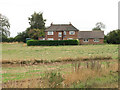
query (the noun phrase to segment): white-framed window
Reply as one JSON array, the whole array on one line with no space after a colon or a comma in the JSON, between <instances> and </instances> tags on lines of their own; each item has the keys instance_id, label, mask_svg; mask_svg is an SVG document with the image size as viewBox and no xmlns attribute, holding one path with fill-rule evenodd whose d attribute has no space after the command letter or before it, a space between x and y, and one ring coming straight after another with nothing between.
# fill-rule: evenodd
<instances>
[{"instance_id":1,"label":"white-framed window","mask_svg":"<svg viewBox=\"0 0 120 90\"><path fill-rule=\"evenodd\" d=\"M59 32L58 35L58 37L62 37L62 32Z\"/></svg>"},{"instance_id":2,"label":"white-framed window","mask_svg":"<svg viewBox=\"0 0 120 90\"><path fill-rule=\"evenodd\" d=\"M53 35L54 32L52 31L48 31L48 35Z\"/></svg>"},{"instance_id":3,"label":"white-framed window","mask_svg":"<svg viewBox=\"0 0 120 90\"><path fill-rule=\"evenodd\" d=\"M67 40L73 40L73 38L67 38Z\"/></svg>"},{"instance_id":4,"label":"white-framed window","mask_svg":"<svg viewBox=\"0 0 120 90\"><path fill-rule=\"evenodd\" d=\"M58 40L60 40L59 38Z\"/></svg>"},{"instance_id":5,"label":"white-framed window","mask_svg":"<svg viewBox=\"0 0 120 90\"><path fill-rule=\"evenodd\" d=\"M83 39L84 42L89 42L89 39Z\"/></svg>"},{"instance_id":6,"label":"white-framed window","mask_svg":"<svg viewBox=\"0 0 120 90\"><path fill-rule=\"evenodd\" d=\"M93 41L95 42L99 42L99 39L94 39Z\"/></svg>"},{"instance_id":7,"label":"white-framed window","mask_svg":"<svg viewBox=\"0 0 120 90\"><path fill-rule=\"evenodd\" d=\"M66 31L64 31L64 35L66 35Z\"/></svg>"},{"instance_id":8,"label":"white-framed window","mask_svg":"<svg viewBox=\"0 0 120 90\"><path fill-rule=\"evenodd\" d=\"M75 33L75 31L69 31L70 36L71 35L74 35Z\"/></svg>"},{"instance_id":9,"label":"white-framed window","mask_svg":"<svg viewBox=\"0 0 120 90\"><path fill-rule=\"evenodd\" d=\"M55 40L53 38L49 38L46 40Z\"/></svg>"},{"instance_id":10,"label":"white-framed window","mask_svg":"<svg viewBox=\"0 0 120 90\"><path fill-rule=\"evenodd\" d=\"M45 40L45 38L42 39Z\"/></svg>"}]
</instances>

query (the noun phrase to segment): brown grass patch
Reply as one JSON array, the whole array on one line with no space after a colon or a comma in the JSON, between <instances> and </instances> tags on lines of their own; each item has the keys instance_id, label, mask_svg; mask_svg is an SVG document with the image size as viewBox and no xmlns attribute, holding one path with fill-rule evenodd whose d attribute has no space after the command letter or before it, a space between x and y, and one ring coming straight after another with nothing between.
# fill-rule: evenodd
<instances>
[{"instance_id":1,"label":"brown grass patch","mask_svg":"<svg viewBox=\"0 0 120 90\"><path fill-rule=\"evenodd\" d=\"M109 61L107 65L101 65L100 67L100 64L95 63L95 65L94 67L92 63L88 68L87 65L85 69L85 67L80 67L82 66L77 67L75 66L72 73L70 74L68 74L64 75L65 80L64 83L66 86L70 86L71 84L75 82L80 82L78 81L83 82L84 82L91 78L104 76L108 74L110 74L111 70L113 72L118 72L118 63L113 64L109 64ZM94 68L91 68L92 67Z\"/></svg>"},{"instance_id":2,"label":"brown grass patch","mask_svg":"<svg viewBox=\"0 0 120 90\"><path fill-rule=\"evenodd\" d=\"M38 60L34 59L28 60L14 60L16 61L10 60L2 60L2 64L27 64L32 65L30 64L34 65L32 64L45 63L50 63L61 62L65 62L78 61L84 61L97 60L109 60L113 58L110 56L104 56L106 57L102 56L96 56L94 57L84 57L70 58L68 57L59 59L57 60L50 60L52 61L46 60L41 60L43 59Z\"/></svg>"}]
</instances>

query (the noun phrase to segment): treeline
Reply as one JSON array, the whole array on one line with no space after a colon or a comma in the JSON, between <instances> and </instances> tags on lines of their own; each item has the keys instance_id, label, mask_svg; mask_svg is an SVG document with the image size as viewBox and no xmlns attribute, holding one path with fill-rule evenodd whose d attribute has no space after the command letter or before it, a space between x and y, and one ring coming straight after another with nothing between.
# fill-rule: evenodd
<instances>
[{"instance_id":1,"label":"treeline","mask_svg":"<svg viewBox=\"0 0 120 90\"><path fill-rule=\"evenodd\" d=\"M116 29L118 30L114 30L110 32L106 35L105 34L105 38L104 36L105 43L112 44L120 44L120 29Z\"/></svg>"}]
</instances>

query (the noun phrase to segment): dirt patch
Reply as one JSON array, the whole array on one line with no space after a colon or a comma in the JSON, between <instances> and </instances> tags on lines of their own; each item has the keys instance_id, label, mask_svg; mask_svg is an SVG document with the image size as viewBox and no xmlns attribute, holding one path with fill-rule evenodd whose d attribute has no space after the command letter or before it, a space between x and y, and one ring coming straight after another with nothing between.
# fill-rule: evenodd
<instances>
[{"instance_id":1,"label":"dirt patch","mask_svg":"<svg viewBox=\"0 0 120 90\"><path fill-rule=\"evenodd\" d=\"M60 66L58 65L68 64L72 62L55 62L53 63L43 63L31 64L32 65L28 64L2 64L2 67L6 67L10 68L11 67L20 67L33 66Z\"/></svg>"},{"instance_id":2,"label":"dirt patch","mask_svg":"<svg viewBox=\"0 0 120 90\"><path fill-rule=\"evenodd\" d=\"M50 60L52 61L44 60L39 59L41 60L27 60L23 61L25 60L22 61L18 60L14 61L4 60L2 60L2 64L4 67L4 63L6 67L6 64L8 67L9 64L13 66L14 68L14 66L18 66L31 65L44 64L51 64L65 62L70 62L83 61L89 61L94 60L94 61L98 60L96 61L103 60L107 60L105 61L110 60L113 58L109 56L104 57L98 56L100 57L85 57L81 58L77 57L78 58L62 58L58 60Z\"/></svg>"},{"instance_id":3,"label":"dirt patch","mask_svg":"<svg viewBox=\"0 0 120 90\"><path fill-rule=\"evenodd\" d=\"M12 64L6 63L8 64L2 64L2 67L23 67L35 65L44 66L42 65L53 66L51 65L55 66L54 65L67 64L77 62L90 62L94 60L90 60L86 61L80 60L82 61L67 61L55 62L43 63L39 63L25 64L20 64L16 63ZM106 62L115 61L117 60L109 59L107 60L96 60L99 61L105 61Z\"/></svg>"},{"instance_id":4,"label":"dirt patch","mask_svg":"<svg viewBox=\"0 0 120 90\"><path fill-rule=\"evenodd\" d=\"M14 88L12 87L17 88L21 88L19 87L26 88L32 88L33 85L35 88L35 85L37 89L38 87L38 86L42 84L42 82L41 78L35 78L33 79L28 79L15 81L12 81L5 83L2 84L2 88Z\"/></svg>"}]
</instances>

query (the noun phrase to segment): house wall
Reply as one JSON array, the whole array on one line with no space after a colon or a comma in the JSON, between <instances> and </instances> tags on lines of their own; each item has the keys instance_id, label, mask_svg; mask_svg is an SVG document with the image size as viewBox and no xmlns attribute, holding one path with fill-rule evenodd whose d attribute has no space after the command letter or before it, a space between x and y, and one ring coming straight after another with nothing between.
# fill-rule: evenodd
<instances>
[{"instance_id":1,"label":"house wall","mask_svg":"<svg viewBox=\"0 0 120 90\"><path fill-rule=\"evenodd\" d=\"M76 30L74 35L69 35L69 31L66 31L66 35L63 35L63 32L61 31L54 31L54 34L52 35L47 35L47 32L45 32L45 40L47 40L49 38L53 38L55 40L67 40L68 38L77 39L78 39L78 30L77 32ZM60 32L62 32L62 36L63 36L65 37L59 37L58 34Z\"/></svg>"},{"instance_id":2,"label":"house wall","mask_svg":"<svg viewBox=\"0 0 120 90\"><path fill-rule=\"evenodd\" d=\"M89 41L88 42L84 42L84 39L78 39L80 40L80 44L103 44L104 43L104 39L103 38L98 40L100 41L98 42L94 42L93 40L95 39L89 39Z\"/></svg>"},{"instance_id":3,"label":"house wall","mask_svg":"<svg viewBox=\"0 0 120 90\"><path fill-rule=\"evenodd\" d=\"M39 37L38 40L45 40L45 38L41 37Z\"/></svg>"},{"instance_id":4,"label":"house wall","mask_svg":"<svg viewBox=\"0 0 120 90\"><path fill-rule=\"evenodd\" d=\"M69 38L78 39L78 30L77 32L76 30L74 35L70 35L68 30L67 32L66 30L66 36L65 34L64 40L67 40Z\"/></svg>"}]
</instances>

